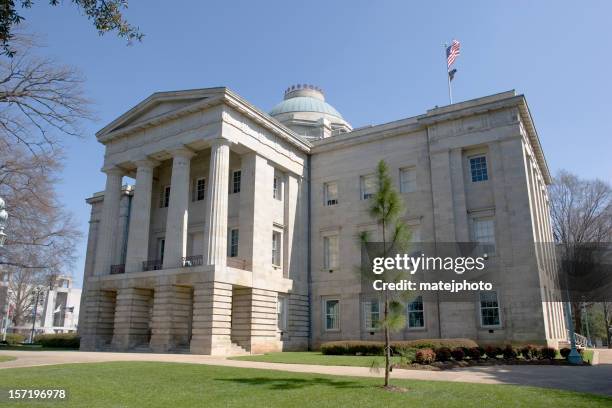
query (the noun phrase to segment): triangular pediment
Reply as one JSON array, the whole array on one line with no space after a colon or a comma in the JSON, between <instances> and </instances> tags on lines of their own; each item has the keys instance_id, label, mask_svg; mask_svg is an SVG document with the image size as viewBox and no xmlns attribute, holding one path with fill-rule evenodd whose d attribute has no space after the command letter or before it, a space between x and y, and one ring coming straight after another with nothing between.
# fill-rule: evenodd
<instances>
[{"instance_id":1,"label":"triangular pediment","mask_svg":"<svg viewBox=\"0 0 612 408\"><path fill-rule=\"evenodd\" d=\"M170 92L162 92L153 94L109 124L95 134L100 138L106 135L163 118L174 113L184 111L191 106L197 106L206 100L223 92L224 88L210 88L204 89Z\"/></svg>"}]
</instances>

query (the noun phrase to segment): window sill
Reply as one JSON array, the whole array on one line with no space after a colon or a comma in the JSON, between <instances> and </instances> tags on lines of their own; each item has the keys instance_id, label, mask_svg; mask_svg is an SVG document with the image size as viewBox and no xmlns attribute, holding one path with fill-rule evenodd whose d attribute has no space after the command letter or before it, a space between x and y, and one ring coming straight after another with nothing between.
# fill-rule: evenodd
<instances>
[{"instance_id":1,"label":"window sill","mask_svg":"<svg viewBox=\"0 0 612 408\"><path fill-rule=\"evenodd\" d=\"M427 327L423 326L424 327L409 327L407 326L405 330L409 332L423 332L427 331Z\"/></svg>"},{"instance_id":2,"label":"window sill","mask_svg":"<svg viewBox=\"0 0 612 408\"><path fill-rule=\"evenodd\" d=\"M500 330L504 328L502 325L490 326L488 326L480 325L480 329L483 330Z\"/></svg>"}]
</instances>

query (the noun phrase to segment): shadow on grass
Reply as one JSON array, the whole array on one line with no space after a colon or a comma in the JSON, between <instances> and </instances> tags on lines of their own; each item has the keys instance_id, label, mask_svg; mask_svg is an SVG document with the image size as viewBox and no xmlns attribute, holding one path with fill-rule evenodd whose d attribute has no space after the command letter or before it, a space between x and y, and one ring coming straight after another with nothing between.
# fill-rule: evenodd
<instances>
[{"instance_id":1,"label":"shadow on grass","mask_svg":"<svg viewBox=\"0 0 612 408\"><path fill-rule=\"evenodd\" d=\"M249 378L219 378L214 380L257 386L264 386L270 389L277 390L287 390L300 389L313 386L323 386L332 387L338 389L355 389L368 387L353 381L336 380L318 377L305 379L297 378L281 378L259 377L251 377Z\"/></svg>"}]
</instances>

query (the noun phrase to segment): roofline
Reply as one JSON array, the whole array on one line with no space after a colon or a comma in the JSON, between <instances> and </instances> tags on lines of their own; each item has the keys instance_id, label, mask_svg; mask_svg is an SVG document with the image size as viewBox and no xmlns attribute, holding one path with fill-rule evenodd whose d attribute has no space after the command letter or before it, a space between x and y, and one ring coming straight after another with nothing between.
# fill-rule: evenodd
<instances>
[{"instance_id":1,"label":"roofline","mask_svg":"<svg viewBox=\"0 0 612 408\"><path fill-rule=\"evenodd\" d=\"M364 143L374 138L387 137L394 136L403 132L423 129L432 124L456 119L465 115L465 109L471 109L473 115L517 105L546 184L552 184L552 179L526 98L523 94L517 95L514 90L507 91L428 110L423 114L377 125L364 127L339 135L311 142L303 138L271 116L252 104L235 92L226 87L213 87L178 91L156 92L95 133L98 141L105 144L112 140L193 112L221 104L224 104L246 115L260 125L278 135L304 152L310 154L331 149L336 145L348 140L351 145ZM112 130L137 114L148 109L150 103L172 100L190 99L205 98L201 101L176 110L159 115L115 131Z\"/></svg>"},{"instance_id":2,"label":"roofline","mask_svg":"<svg viewBox=\"0 0 612 408\"><path fill-rule=\"evenodd\" d=\"M503 92L450 105L430 109L424 114L377 125L362 127L352 131L328 138L319 140L313 142L312 153L316 153L333 149L336 145L347 142L350 146L368 142L377 139L391 137L407 132L412 132L425 129L429 125L459 118L465 116L465 109L471 109L473 114L483 113L489 111L514 106L518 107L521 118L525 125L532 146L536 155L536 159L539 165L546 183L551 185L552 179L526 99L523 94L517 95L514 90Z\"/></svg>"},{"instance_id":3,"label":"roofline","mask_svg":"<svg viewBox=\"0 0 612 408\"><path fill-rule=\"evenodd\" d=\"M199 110L206 109L221 104L225 104L244 113L260 125L277 134L303 151L309 153L311 147L310 143L266 113L256 107L236 93L225 87L216 87L179 91L157 92L151 95L95 133L99 143L105 144L115 139L149 127L154 126ZM173 111L162 114L117 130L112 130L124 123L135 115L148 109L151 103L172 100L190 99L205 98L203 100Z\"/></svg>"}]
</instances>

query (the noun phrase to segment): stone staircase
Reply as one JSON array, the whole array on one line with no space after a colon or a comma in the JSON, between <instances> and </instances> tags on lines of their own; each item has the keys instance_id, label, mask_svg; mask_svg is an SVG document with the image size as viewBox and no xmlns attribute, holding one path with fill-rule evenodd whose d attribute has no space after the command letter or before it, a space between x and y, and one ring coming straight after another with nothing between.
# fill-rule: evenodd
<instances>
[{"instance_id":1,"label":"stone staircase","mask_svg":"<svg viewBox=\"0 0 612 408\"><path fill-rule=\"evenodd\" d=\"M250 355L250 353L243 347L233 342L231 342L229 347L228 354L233 356L244 355Z\"/></svg>"}]
</instances>

